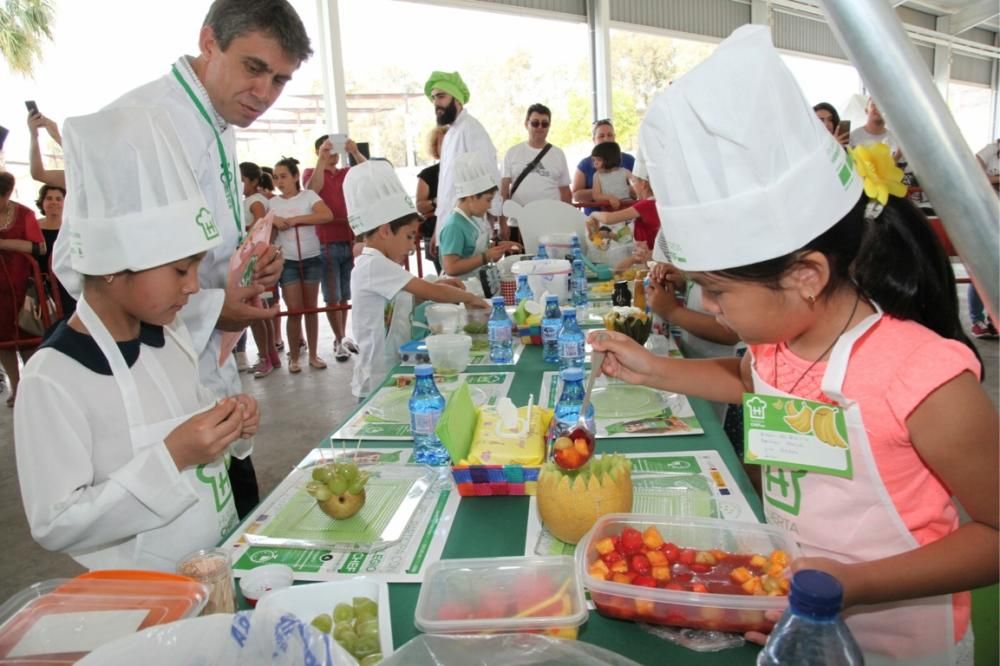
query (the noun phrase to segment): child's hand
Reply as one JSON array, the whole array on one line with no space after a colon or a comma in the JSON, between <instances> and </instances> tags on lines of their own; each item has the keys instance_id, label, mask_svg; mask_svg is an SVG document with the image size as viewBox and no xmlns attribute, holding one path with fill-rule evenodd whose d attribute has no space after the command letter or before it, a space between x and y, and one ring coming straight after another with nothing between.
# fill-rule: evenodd
<instances>
[{"instance_id":1,"label":"child's hand","mask_svg":"<svg viewBox=\"0 0 1000 666\"><path fill-rule=\"evenodd\" d=\"M245 409L236 398L227 398L218 402L215 406L188 419L168 434L164 441L166 448L180 471L191 466L213 462L224 452L227 447L241 436L244 421Z\"/></svg>"},{"instance_id":2,"label":"child's hand","mask_svg":"<svg viewBox=\"0 0 1000 666\"><path fill-rule=\"evenodd\" d=\"M763 646L767 642L768 634L761 632L752 631L744 634L744 639L752 643ZM766 620L776 623L780 618L782 614L782 611L776 610L768 610L763 614Z\"/></svg>"},{"instance_id":3,"label":"child's hand","mask_svg":"<svg viewBox=\"0 0 1000 666\"><path fill-rule=\"evenodd\" d=\"M661 282L651 279L649 285L646 289L646 298L651 311L665 319L670 320L672 315L680 306L674 292L674 286L668 282Z\"/></svg>"},{"instance_id":4,"label":"child's hand","mask_svg":"<svg viewBox=\"0 0 1000 666\"><path fill-rule=\"evenodd\" d=\"M282 253L280 245L272 244L258 260L255 269L253 277L253 281L260 284L269 289L274 287L277 283L283 268L284 259Z\"/></svg>"},{"instance_id":5,"label":"child's hand","mask_svg":"<svg viewBox=\"0 0 1000 666\"><path fill-rule=\"evenodd\" d=\"M608 201L610 207L614 210L618 210L621 206L621 201L618 197L609 196Z\"/></svg>"},{"instance_id":6,"label":"child's hand","mask_svg":"<svg viewBox=\"0 0 1000 666\"><path fill-rule=\"evenodd\" d=\"M278 229L283 231L288 229L292 226L287 218L276 216L273 219L273 223L274 227Z\"/></svg>"},{"instance_id":7,"label":"child's hand","mask_svg":"<svg viewBox=\"0 0 1000 666\"><path fill-rule=\"evenodd\" d=\"M470 300L466 301L466 305L470 306L477 309L492 309L492 303L482 298L474 297Z\"/></svg>"},{"instance_id":8,"label":"child's hand","mask_svg":"<svg viewBox=\"0 0 1000 666\"><path fill-rule=\"evenodd\" d=\"M439 284L445 284L465 291L465 284L460 280L456 278L440 278L435 281Z\"/></svg>"},{"instance_id":9,"label":"child's hand","mask_svg":"<svg viewBox=\"0 0 1000 666\"><path fill-rule=\"evenodd\" d=\"M602 372L608 376L621 379L629 384L649 384L651 379L647 373L653 369L655 357L642 346L624 334L614 331L605 331L593 332L588 338L594 350L606 352L601 368Z\"/></svg>"},{"instance_id":10,"label":"child's hand","mask_svg":"<svg viewBox=\"0 0 1000 666\"><path fill-rule=\"evenodd\" d=\"M256 399L246 394L241 394L234 397L241 407L243 416L242 427L240 435L241 439L248 439L257 433L259 425L260 417L258 406Z\"/></svg>"}]
</instances>

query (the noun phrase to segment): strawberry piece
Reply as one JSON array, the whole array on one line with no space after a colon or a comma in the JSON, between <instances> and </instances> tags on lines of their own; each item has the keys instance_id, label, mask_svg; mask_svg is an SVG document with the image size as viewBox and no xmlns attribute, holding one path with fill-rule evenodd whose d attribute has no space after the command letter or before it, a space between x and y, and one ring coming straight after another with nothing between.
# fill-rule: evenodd
<instances>
[{"instance_id":1,"label":"strawberry piece","mask_svg":"<svg viewBox=\"0 0 1000 666\"><path fill-rule=\"evenodd\" d=\"M680 552L680 550L674 543L666 542L661 545L659 549L665 556L669 562L674 562L678 560Z\"/></svg>"},{"instance_id":2,"label":"strawberry piece","mask_svg":"<svg viewBox=\"0 0 1000 666\"><path fill-rule=\"evenodd\" d=\"M646 555L640 553L632 556L629 560L629 569L640 575L647 575L651 570L652 566Z\"/></svg>"},{"instance_id":3,"label":"strawberry piece","mask_svg":"<svg viewBox=\"0 0 1000 666\"><path fill-rule=\"evenodd\" d=\"M616 550L613 550L609 552L600 556L600 559L604 561L609 566L615 563L624 559L624 555Z\"/></svg>"},{"instance_id":4,"label":"strawberry piece","mask_svg":"<svg viewBox=\"0 0 1000 666\"><path fill-rule=\"evenodd\" d=\"M691 587L691 592L704 593L708 593L708 589L704 584L700 583L694 583Z\"/></svg>"},{"instance_id":5,"label":"strawberry piece","mask_svg":"<svg viewBox=\"0 0 1000 666\"><path fill-rule=\"evenodd\" d=\"M682 564L689 565L694 564L696 556L696 552L692 549L682 549L679 554L677 561Z\"/></svg>"},{"instance_id":6,"label":"strawberry piece","mask_svg":"<svg viewBox=\"0 0 1000 666\"><path fill-rule=\"evenodd\" d=\"M568 448L560 450L556 450L554 456L555 462L561 467L565 469L576 469L581 466L584 461L581 457L578 451L574 448Z\"/></svg>"},{"instance_id":7,"label":"strawberry piece","mask_svg":"<svg viewBox=\"0 0 1000 666\"><path fill-rule=\"evenodd\" d=\"M708 573L711 569L710 565L695 563L690 565L689 566L690 570L694 572L699 574L703 574Z\"/></svg>"},{"instance_id":8,"label":"strawberry piece","mask_svg":"<svg viewBox=\"0 0 1000 666\"><path fill-rule=\"evenodd\" d=\"M452 621L469 619L472 615L471 610L466 604L456 601L449 601L444 603L439 607L438 614L438 619Z\"/></svg>"},{"instance_id":9,"label":"strawberry piece","mask_svg":"<svg viewBox=\"0 0 1000 666\"><path fill-rule=\"evenodd\" d=\"M643 545L642 536L638 531L629 527L627 527L622 530L621 537L622 545L624 553L629 555L637 553L641 551Z\"/></svg>"},{"instance_id":10,"label":"strawberry piece","mask_svg":"<svg viewBox=\"0 0 1000 666\"><path fill-rule=\"evenodd\" d=\"M632 582L633 585L648 587L656 587L656 580L649 576L637 576Z\"/></svg>"},{"instance_id":11,"label":"strawberry piece","mask_svg":"<svg viewBox=\"0 0 1000 666\"><path fill-rule=\"evenodd\" d=\"M624 550L622 544L621 537L620 535L616 535L611 538L614 544L615 550L623 554L624 554Z\"/></svg>"},{"instance_id":12,"label":"strawberry piece","mask_svg":"<svg viewBox=\"0 0 1000 666\"><path fill-rule=\"evenodd\" d=\"M678 582L675 581L671 581L666 583L663 587L665 589L680 591L685 591L686 588Z\"/></svg>"}]
</instances>

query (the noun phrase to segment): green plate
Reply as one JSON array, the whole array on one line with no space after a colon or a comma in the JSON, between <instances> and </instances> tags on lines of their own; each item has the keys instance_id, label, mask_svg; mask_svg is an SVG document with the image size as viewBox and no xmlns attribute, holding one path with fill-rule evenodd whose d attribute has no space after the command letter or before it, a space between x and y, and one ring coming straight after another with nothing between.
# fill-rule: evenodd
<instances>
[{"instance_id":1,"label":"green plate","mask_svg":"<svg viewBox=\"0 0 1000 666\"><path fill-rule=\"evenodd\" d=\"M412 389L394 389L379 397L372 409L372 414L389 422L406 424L410 423L409 400L412 394ZM473 401L478 407L487 403L489 397L481 388L469 386L470 394ZM438 387L443 396L447 398L461 384L449 382Z\"/></svg>"},{"instance_id":2,"label":"green plate","mask_svg":"<svg viewBox=\"0 0 1000 666\"><path fill-rule=\"evenodd\" d=\"M617 383L601 387L594 388L592 392L591 401L594 407L596 418L611 419L633 419L656 415L664 408L662 393L648 387Z\"/></svg>"}]
</instances>

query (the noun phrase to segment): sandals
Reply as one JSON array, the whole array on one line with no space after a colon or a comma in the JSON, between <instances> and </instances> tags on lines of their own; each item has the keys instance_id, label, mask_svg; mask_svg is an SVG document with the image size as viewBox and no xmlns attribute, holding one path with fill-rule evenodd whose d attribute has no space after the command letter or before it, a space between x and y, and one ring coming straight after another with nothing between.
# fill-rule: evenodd
<instances>
[{"instance_id":1,"label":"sandals","mask_svg":"<svg viewBox=\"0 0 1000 666\"><path fill-rule=\"evenodd\" d=\"M290 374L297 374L301 372L301 367L298 361L289 360L288 367Z\"/></svg>"},{"instance_id":2,"label":"sandals","mask_svg":"<svg viewBox=\"0 0 1000 666\"><path fill-rule=\"evenodd\" d=\"M309 364L312 368L317 369L327 369L327 364L319 357L309 358Z\"/></svg>"}]
</instances>

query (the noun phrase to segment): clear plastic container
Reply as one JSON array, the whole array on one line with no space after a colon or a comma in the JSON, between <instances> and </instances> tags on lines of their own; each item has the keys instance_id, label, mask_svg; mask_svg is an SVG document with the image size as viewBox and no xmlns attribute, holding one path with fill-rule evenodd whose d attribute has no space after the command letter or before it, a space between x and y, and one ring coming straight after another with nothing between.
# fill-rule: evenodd
<instances>
[{"instance_id":1,"label":"clear plastic container","mask_svg":"<svg viewBox=\"0 0 1000 666\"><path fill-rule=\"evenodd\" d=\"M741 592L740 584L730 579L727 572L736 566L744 566L749 556L760 555L767 559L774 551L784 551L789 562L800 555L798 546L788 533L773 526L708 518L691 518L638 514L609 514L599 519L590 532L581 539L575 554L578 571L598 611L607 616L656 624L743 633L747 631L769 631L775 622L765 618L765 610L783 611L788 605L787 596L757 596ZM627 526L642 532L651 526L656 528L664 541L697 552L724 551L714 554L721 564L708 573L700 573L685 565L670 565L670 580L657 580L657 588L597 578L590 574L590 568L601 558L596 546L603 538L619 536ZM694 584L712 586L715 590L732 588L735 593L696 591L690 589ZM787 590L789 571L784 567L779 576ZM670 589L663 586L670 582L686 589Z\"/></svg>"},{"instance_id":2,"label":"clear plastic container","mask_svg":"<svg viewBox=\"0 0 1000 666\"><path fill-rule=\"evenodd\" d=\"M455 304L445 303L434 303L428 305L425 310L425 314L428 325L432 333L437 334L450 334L455 333L460 329L463 324L463 309L459 306Z\"/></svg>"},{"instance_id":3,"label":"clear plastic container","mask_svg":"<svg viewBox=\"0 0 1000 666\"><path fill-rule=\"evenodd\" d=\"M468 335L458 334L433 334L424 339L429 355L431 364L437 373L443 375L453 375L463 372L469 364L471 357L472 338Z\"/></svg>"},{"instance_id":4,"label":"clear plastic container","mask_svg":"<svg viewBox=\"0 0 1000 666\"><path fill-rule=\"evenodd\" d=\"M0 607L0 664L44 663L49 664L72 664L101 645L126 635L157 625L196 616L206 603L209 593L207 586L192 580L175 576L125 576L116 579L85 576L77 579L53 579L34 584L15 595Z\"/></svg>"},{"instance_id":5,"label":"clear plastic container","mask_svg":"<svg viewBox=\"0 0 1000 666\"><path fill-rule=\"evenodd\" d=\"M542 557L538 556L440 560L429 567L421 587L414 618L415 627L426 633L451 634L527 632L545 634L564 638L576 638L578 628L586 621L588 613L581 584L575 569L573 559L568 556Z\"/></svg>"}]
</instances>

